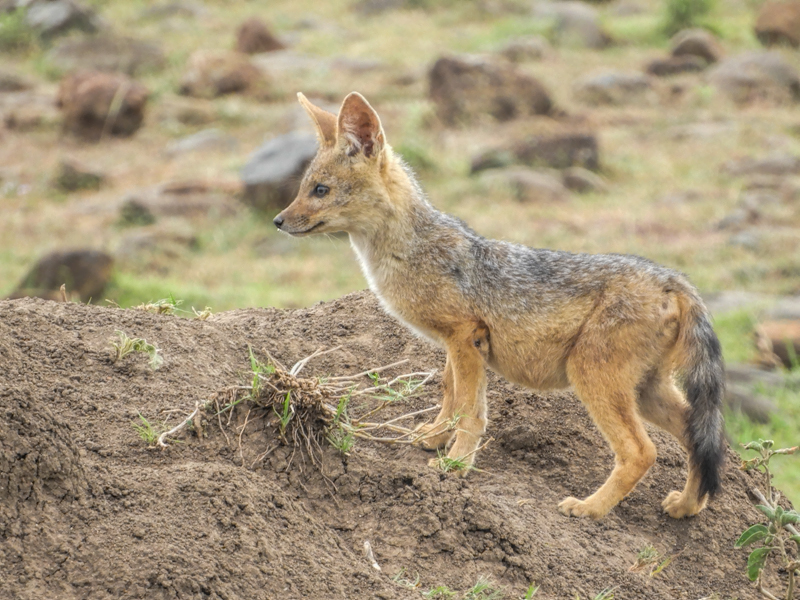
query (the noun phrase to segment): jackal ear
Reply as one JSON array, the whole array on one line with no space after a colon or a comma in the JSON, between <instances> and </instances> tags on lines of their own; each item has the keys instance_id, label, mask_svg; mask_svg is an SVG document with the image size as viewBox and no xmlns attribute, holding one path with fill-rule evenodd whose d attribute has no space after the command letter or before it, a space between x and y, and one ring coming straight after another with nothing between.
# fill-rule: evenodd
<instances>
[{"instance_id":1,"label":"jackal ear","mask_svg":"<svg viewBox=\"0 0 800 600\"><path fill-rule=\"evenodd\" d=\"M306 110L311 118L315 126L317 135L321 146L330 146L334 145L336 141L337 121L337 116L312 104L302 93L298 92L297 96L300 103Z\"/></svg>"},{"instance_id":2,"label":"jackal ear","mask_svg":"<svg viewBox=\"0 0 800 600\"><path fill-rule=\"evenodd\" d=\"M345 99L340 109L338 120L338 138L345 140L348 156L354 156L363 150L364 155L368 158L379 156L385 144L385 138L379 116L363 96L356 92L352 92Z\"/></svg>"}]
</instances>

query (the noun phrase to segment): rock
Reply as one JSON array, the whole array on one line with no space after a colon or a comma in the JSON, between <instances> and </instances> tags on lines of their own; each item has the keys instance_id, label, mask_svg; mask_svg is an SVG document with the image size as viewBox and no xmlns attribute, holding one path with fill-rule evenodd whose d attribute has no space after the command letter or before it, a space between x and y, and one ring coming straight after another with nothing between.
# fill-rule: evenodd
<instances>
[{"instance_id":1,"label":"rock","mask_svg":"<svg viewBox=\"0 0 800 600\"><path fill-rule=\"evenodd\" d=\"M800 157L783 153L773 153L765 157L758 159L749 157L730 160L724 163L721 167L721 171L731 176L760 175L765 175L782 176L800 173Z\"/></svg>"},{"instance_id":2,"label":"rock","mask_svg":"<svg viewBox=\"0 0 800 600\"><path fill-rule=\"evenodd\" d=\"M204 98L211 98L232 93L240 93L261 94L266 91L267 80L264 74L254 65L250 61L247 55L239 52L227 51L214 51L200 50L195 52L190 56L186 71L180 83L180 94Z\"/></svg>"},{"instance_id":3,"label":"rock","mask_svg":"<svg viewBox=\"0 0 800 600\"><path fill-rule=\"evenodd\" d=\"M562 183L559 177L550 173L532 170L524 167L510 167L502 169L489 171L483 178L491 185L499 185L511 192L518 201L525 202L543 202L562 201L568 199L569 193Z\"/></svg>"},{"instance_id":4,"label":"rock","mask_svg":"<svg viewBox=\"0 0 800 600\"><path fill-rule=\"evenodd\" d=\"M78 30L87 33L94 33L100 30L100 22L94 11L73 0L34 0L27 5L25 17L25 23L37 32L44 39L51 39L72 30Z\"/></svg>"},{"instance_id":5,"label":"rock","mask_svg":"<svg viewBox=\"0 0 800 600\"><path fill-rule=\"evenodd\" d=\"M778 53L773 51L756 51L743 53L723 60L708 73L708 81L720 91L737 103L747 103L756 100L770 100L778 102L796 101L800 100L800 73Z\"/></svg>"},{"instance_id":6,"label":"rock","mask_svg":"<svg viewBox=\"0 0 800 600\"><path fill-rule=\"evenodd\" d=\"M256 209L270 212L285 208L296 196L301 178L307 166L317 152L317 140L315 134L303 132L293 132L269 140L251 155L241 174L245 186L243 201Z\"/></svg>"},{"instance_id":7,"label":"rock","mask_svg":"<svg viewBox=\"0 0 800 600\"><path fill-rule=\"evenodd\" d=\"M594 8L582 2L571 1L563 2L541 2L534 5L533 12L535 17L554 20L554 28L555 36L559 44L576 45L596 49L601 49L611 45L612 39L603 29L597 12Z\"/></svg>"},{"instance_id":8,"label":"rock","mask_svg":"<svg viewBox=\"0 0 800 600\"><path fill-rule=\"evenodd\" d=\"M728 240L728 244L732 246L739 246L751 251L757 251L761 247L762 235L758 232L750 230L745 230L731 236Z\"/></svg>"},{"instance_id":9,"label":"rock","mask_svg":"<svg viewBox=\"0 0 800 600\"><path fill-rule=\"evenodd\" d=\"M54 252L42 258L23 279L18 288L9 298L19 298L29 296L34 296L49 299L60 299L60 286L65 285L68 294L77 293L83 303L93 300L101 300L104 290L110 279L113 263L112 256L97 250L83 249L63 252Z\"/></svg>"},{"instance_id":10,"label":"rock","mask_svg":"<svg viewBox=\"0 0 800 600\"><path fill-rule=\"evenodd\" d=\"M761 395L756 394L744 386L729 383L725 388L724 401L729 410L743 413L750 420L757 423L769 423L773 414L777 411L777 405L770 399Z\"/></svg>"},{"instance_id":11,"label":"rock","mask_svg":"<svg viewBox=\"0 0 800 600\"><path fill-rule=\"evenodd\" d=\"M704 29L695 28L683 30L677 33L671 40L671 56L675 57L692 56L699 57L709 64L718 62L723 56L723 51L716 37L708 31Z\"/></svg>"},{"instance_id":12,"label":"rock","mask_svg":"<svg viewBox=\"0 0 800 600\"><path fill-rule=\"evenodd\" d=\"M513 142L505 146L491 149L479 153L471 160L471 174L487 169L498 168L516 164L564 169L574 166L580 166L594 171L599 168L599 150L596 136L592 133L578 132L565 132L538 136L534 136Z\"/></svg>"},{"instance_id":13,"label":"rock","mask_svg":"<svg viewBox=\"0 0 800 600\"><path fill-rule=\"evenodd\" d=\"M162 19L174 17L185 17L194 18L202 16L207 12L204 6L200 3L188 1L178 1L174 2L166 2L155 5L146 9L141 13L140 18L145 19Z\"/></svg>"},{"instance_id":14,"label":"rock","mask_svg":"<svg viewBox=\"0 0 800 600\"><path fill-rule=\"evenodd\" d=\"M224 134L220 129L210 128L171 142L167 146L165 153L168 157L174 157L181 154L205 150L219 150L230 151L236 148L238 144L237 140L231 136Z\"/></svg>"},{"instance_id":15,"label":"rock","mask_svg":"<svg viewBox=\"0 0 800 600\"><path fill-rule=\"evenodd\" d=\"M57 105L63 112L65 130L87 140L98 141L105 135L128 137L137 131L143 122L146 103L149 92L143 85L123 75L99 72L86 72L69 75L62 80L58 92Z\"/></svg>"},{"instance_id":16,"label":"rock","mask_svg":"<svg viewBox=\"0 0 800 600\"><path fill-rule=\"evenodd\" d=\"M33 85L29 80L12 71L4 69L0 69L0 93L15 92L23 91L31 89Z\"/></svg>"},{"instance_id":17,"label":"rock","mask_svg":"<svg viewBox=\"0 0 800 600\"><path fill-rule=\"evenodd\" d=\"M286 46L272 34L264 21L256 17L251 17L242 23L237 30L236 50L241 53L252 54L281 50Z\"/></svg>"},{"instance_id":18,"label":"rock","mask_svg":"<svg viewBox=\"0 0 800 600\"><path fill-rule=\"evenodd\" d=\"M663 59L657 59L653 60L646 65L645 70L648 74L656 76L667 76L681 73L702 71L707 67L707 63L704 59L697 56L689 55L673 56Z\"/></svg>"},{"instance_id":19,"label":"rock","mask_svg":"<svg viewBox=\"0 0 800 600\"><path fill-rule=\"evenodd\" d=\"M781 319L761 323L757 329L756 336L780 361L787 368L797 368L800 355L800 320ZM757 340L757 346L762 347Z\"/></svg>"},{"instance_id":20,"label":"rock","mask_svg":"<svg viewBox=\"0 0 800 600\"><path fill-rule=\"evenodd\" d=\"M413 0L360 0L353 5L353 9L358 13L364 16L371 16L378 15L391 10L396 10L406 8L413 7Z\"/></svg>"},{"instance_id":21,"label":"rock","mask_svg":"<svg viewBox=\"0 0 800 600\"><path fill-rule=\"evenodd\" d=\"M789 45L796 48L800 45L800 1L795 0L775 2L767 2L762 5L759 11L754 29L757 37L764 46L780 45Z\"/></svg>"},{"instance_id":22,"label":"rock","mask_svg":"<svg viewBox=\"0 0 800 600\"><path fill-rule=\"evenodd\" d=\"M436 61L429 73L429 97L435 104L437 113L444 123L452 125L468 121L487 114L500 121L505 121L516 117L549 113L552 107L550 96L542 84L531 76L521 72L509 63L491 62L485 59L469 56L443 57Z\"/></svg>"},{"instance_id":23,"label":"rock","mask_svg":"<svg viewBox=\"0 0 800 600\"><path fill-rule=\"evenodd\" d=\"M782 388L785 384L785 378L782 374L745 364L732 364L725 367L727 383L747 388L764 386L768 388Z\"/></svg>"},{"instance_id":24,"label":"rock","mask_svg":"<svg viewBox=\"0 0 800 600\"><path fill-rule=\"evenodd\" d=\"M240 186L224 182L190 181L169 182L155 187L136 190L127 194L118 204L120 223L139 225L154 221L158 217L182 217L186 218L205 217L217 217L235 214L240 206L234 196L241 192ZM95 208L90 208L90 212L96 212Z\"/></svg>"},{"instance_id":25,"label":"rock","mask_svg":"<svg viewBox=\"0 0 800 600\"><path fill-rule=\"evenodd\" d=\"M121 262L140 262L155 255L163 261L164 258L173 259L181 255L187 250L196 249L198 245L198 238L189 226L174 223L167 225L159 225L142 227L128 232L121 238L115 251L116 258Z\"/></svg>"},{"instance_id":26,"label":"rock","mask_svg":"<svg viewBox=\"0 0 800 600\"><path fill-rule=\"evenodd\" d=\"M565 169L562 173L562 182L567 189L580 193L604 193L608 191L608 186L605 180L601 177L585 168L576 166Z\"/></svg>"},{"instance_id":27,"label":"rock","mask_svg":"<svg viewBox=\"0 0 800 600\"><path fill-rule=\"evenodd\" d=\"M730 230L738 230L745 226L755 224L760 221L761 215L758 210L750 208L737 208L723 218L716 224L714 228L719 231Z\"/></svg>"},{"instance_id":28,"label":"rock","mask_svg":"<svg viewBox=\"0 0 800 600\"><path fill-rule=\"evenodd\" d=\"M513 39L500 49L499 54L513 62L522 62L534 60L539 60L546 56L551 50L550 45L544 37L536 35Z\"/></svg>"},{"instance_id":29,"label":"rock","mask_svg":"<svg viewBox=\"0 0 800 600\"><path fill-rule=\"evenodd\" d=\"M58 170L54 179L54 185L59 189L66 192L70 192L87 189L99 189L105 178L103 174L95 172L76 162L69 160L61 160Z\"/></svg>"},{"instance_id":30,"label":"rock","mask_svg":"<svg viewBox=\"0 0 800 600\"><path fill-rule=\"evenodd\" d=\"M156 107L158 121L168 124L175 123L191 126L201 126L210 124L218 119L217 109L212 101L187 97L175 96L167 98L162 98Z\"/></svg>"},{"instance_id":31,"label":"rock","mask_svg":"<svg viewBox=\"0 0 800 600\"><path fill-rule=\"evenodd\" d=\"M608 72L603 74L588 76L577 81L574 87L575 97L582 102L593 105L622 105L642 102L648 100L648 93L652 88L649 78L639 72Z\"/></svg>"},{"instance_id":32,"label":"rock","mask_svg":"<svg viewBox=\"0 0 800 600\"><path fill-rule=\"evenodd\" d=\"M80 70L117 71L132 75L145 71L151 71L163 68L166 62L163 50L156 44L127 37L120 37L106 34L96 36L59 40L47 54L48 63L61 71L70 72Z\"/></svg>"}]
</instances>

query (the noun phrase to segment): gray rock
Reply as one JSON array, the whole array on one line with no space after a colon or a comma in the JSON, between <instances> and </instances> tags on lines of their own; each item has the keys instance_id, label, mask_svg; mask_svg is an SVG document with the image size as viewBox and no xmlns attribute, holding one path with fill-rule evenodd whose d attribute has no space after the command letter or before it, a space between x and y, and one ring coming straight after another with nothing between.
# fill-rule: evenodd
<instances>
[{"instance_id":1,"label":"gray rock","mask_svg":"<svg viewBox=\"0 0 800 600\"><path fill-rule=\"evenodd\" d=\"M216 185L212 182L190 181L169 182L158 186L136 190L128 193L111 208L118 211L121 223L127 219L126 215L134 217L124 224L146 224L160 217L217 217L235 214L241 206L234 196L240 189L233 190L230 185L223 183ZM96 213L100 209L94 204L87 204L82 212ZM138 219L137 215L144 215L144 219Z\"/></svg>"},{"instance_id":2,"label":"gray rock","mask_svg":"<svg viewBox=\"0 0 800 600\"><path fill-rule=\"evenodd\" d=\"M649 100L649 93L652 88L649 77L637 72L608 72L603 74L588 76L577 81L574 87L575 97L582 102L593 105L622 105L634 103L641 103Z\"/></svg>"},{"instance_id":3,"label":"gray rock","mask_svg":"<svg viewBox=\"0 0 800 600\"><path fill-rule=\"evenodd\" d=\"M181 80L179 94L202 98L212 98L232 93L247 93L261 97L267 93L269 84L265 74L251 62L248 55L232 51L197 50L189 58L186 70Z\"/></svg>"},{"instance_id":4,"label":"gray rock","mask_svg":"<svg viewBox=\"0 0 800 600\"><path fill-rule=\"evenodd\" d=\"M146 9L140 14L140 18L145 19L161 19L175 17L184 17L195 18L205 15L207 11L203 5L197 2L185 1L178 1L174 2L166 2L155 5Z\"/></svg>"},{"instance_id":5,"label":"gray rock","mask_svg":"<svg viewBox=\"0 0 800 600\"><path fill-rule=\"evenodd\" d=\"M596 136L592 133L576 131L566 131L562 133L555 133L521 139L502 146L482 151L473 157L471 163L471 173L476 173L487 169L500 168L516 164L563 169L573 166L579 166L596 171L599 167L599 149Z\"/></svg>"},{"instance_id":6,"label":"gray rock","mask_svg":"<svg viewBox=\"0 0 800 600\"><path fill-rule=\"evenodd\" d=\"M62 71L92 70L103 71L117 71L132 75L142 71L163 69L165 62L164 51L156 44L126 37L119 37L108 34L102 34L97 36L59 40L47 54L47 60L50 65Z\"/></svg>"},{"instance_id":7,"label":"gray rock","mask_svg":"<svg viewBox=\"0 0 800 600\"><path fill-rule=\"evenodd\" d=\"M780 102L791 101L800 101L800 73L777 52L771 51L754 51L740 54L723 60L708 73L708 81L721 92L737 103L746 103L756 100L768 100Z\"/></svg>"},{"instance_id":8,"label":"gray rock","mask_svg":"<svg viewBox=\"0 0 800 600\"><path fill-rule=\"evenodd\" d=\"M646 65L645 69L648 74L661 77L684 73L703 71L707 67L707 63L704 59L697 56L688 55L682 56L671 56L667 58L653 60Z\"/></svg>"},{"instance_id":9,"label":"gray rock","mask_svg":"<svg viewBox=\"0 0 800 600\"><path fill-rule=\"evenodd\" d=\"M171 142L167 146L165 153L169 158L188 153L207 150L228 151L234 150L238 144L236 139L215 128L210 128Z\"/></svg>"},{"instance_id":10,"label":"gray rock","mask_svg":"<svg viewBox=\"0 0 800 600\"><path fill-rule=\"evenodd\" d=\"M729 238L728 243L733 246L739 246L752 251L760 249L762 236L757 232L750 230L746 230L735 234Z\"/></svg>"},{"instance_id":11,"label":"gray rock","mask_svg":"<svg viewBox=\"0 0 800 600\"><path fill-rule=\"evenodd\" d=\"M737 208L723 218L715 225L715 229L722 231L727 230L734 230L739 229L747 225L751 225L758 222L761 215L757 210L744 208ZM736 243L732 241L730 243Z\"/></svg>"},{"instance_id":12,"label":"gray rock","mask_svg":"<svg viewBox=\"0 0 800 600\"><path fill-rule=\"evenodd\" d=\"M774 153L759 159L749 157L730 160L724 163L721 168L722 172L732 176L759 175L767 175L782 176L800 173L800 157L783 153Z\"/></svg>"},{"instance_id":13,"label":"gray rock","mask_svg":"<svg viewBox=\"0 0 800 600\"><path fill-rule=\"evenodd\" d=\"M576 166L565 169L562 173L562 182L567 189L580 193L604 193L608 191L608 186L605 180L600 176L585 168Z\"/></svg>"},{"instance_id":14,"label":"gray rock","mask_svg":"<svg viewBox=\"0 0 800 600\"><path fill-rule=\"evenodd\" d=\"M286 207L296 196L302 174L316 153L318 144L315 134L303 132L293 132L269 140L251 155L241 174L245 187L243 199L247 204L259 210L270 211L280 210Z\"/></svg>"},{"instance_id":15,"label":"gray rock","mask_svg":"<svg viewBox=\"0 0 800 600\"><path fill-rule=\"evenodd\" d=\"M0 93L15 92L24 91L33 88L33 83L20 75L10 70L2 69L0 72Z\"/></svg>"},{"instance_id":16,"label":"gray rock","mask_svg":"<svg viewBox=\"0 0 800 600\"><path fill-rule=\"evenodd\" d=\"M157 225L139 228L128 232L120 239L115 252L117 259L122 262L139 262L155 254L160 256L175 257L186 251L197 247L198 243L197 237L190 227L176 223L165 225Z\"/></svg>"},{"instance_id":17,"label":"gray rock","mask_svg":"<svg viewBox=\"0 0 800 600\"><path fill-rule=\"evenodd\" d=\"M11 294L10 298L33 296L49 299L60 299L59 289L63 283L68 294L77 293L83 303L92 299L100 301L104 290L110 279L113 265L112 256L97 250L81 249L51 253L42 258L23 279L16 291Z\"/></svg>"},{"instance_id":18,"label":"gray rock","mask_svg":"<svg viewBox=\"0 0 800 600\"><path fill-rule=\"evenodd\" d=\"M522 202L543 202L562 201L568 199L569 193L561 181L557 174L538 171L522 167L511 167L503 169L489 171L482 178L492 186L500 186L510 191L516 199Z\"/></svg>"},{"instance_id":19,"label":"gray rock","mask_svg":"<svg viewBox=\"0 0 800 600\"><path fill-rule=\"evenodd\" d=\"M78 30L88 33L94 33L99 31L101 24L95 12L74 0L35 0L28 5L25 17L25 22L28 26L37 31L42 38L49 39L73 30Z\"/></svg>"},{"instance_id":20,"label":"gray rock","mask_svg":"<svg viewBox=\"0 0 800 600\"><path fill-rule=\"evenodd\" d=\"M611 44L611 38L603 29L597 12L594 8L582 2L572 1L564 2L540 2L534 5L533 10L534 17L553 20L556 38L559 44L576 45L596 49L604 48Z\"/></svg>"},{"instance_id":21,"label":"gray rock","mask_svg":"<svg viewBox=\"0 0 800 600\"><path fill-rule=\"evenodd\" d=\"M499 54L514 62L522 62L543 59L551 50L550 45L544 37L537 35L532 35L511 40L500 49Z\"/></svg>"},{"instance_id":22,"label":"gray rock","mask_svg":"<svg viewBox=\"0 0 800 600\"><path fill-rule=\"evenodd\" d=\"M714 63L719 61L723 56L723 51L716 37L707 30L699 28L693 28L680 31L671 39L671 54L673 57L690 56L694 56L702 59L707 63Z\"/></svg>"},{"instance_id":23,"label":"gray rock","mask_svg":"<svg viewBox=\"0 0 800 600\"><path fill-rule=\"evenodd\" d=\"M743 413L750 420L757 423L769 423L772 415L777 409L777 405L770 399L755 393L749 388L745 386L730 383L726 386L724 399L725 403L730 410Z\"/></svg>"}]
</instances>

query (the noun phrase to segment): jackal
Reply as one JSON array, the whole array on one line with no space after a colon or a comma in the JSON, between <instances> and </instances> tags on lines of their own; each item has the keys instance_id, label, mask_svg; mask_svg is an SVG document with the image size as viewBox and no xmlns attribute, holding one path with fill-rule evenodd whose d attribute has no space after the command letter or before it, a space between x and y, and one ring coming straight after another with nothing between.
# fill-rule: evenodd
<instances>
[{"instance_id":1,"label":"jackal","mask_svg":"<svg viewBox=\"0 0 800 600\"><path fill-rule=\"evenodd\" d=\"M296 200L273 220L278 229L295 236L326 232L347 232L370 287L390 314L446 350L442 409L433 422L420 427L421 444L429 449L450 447L447 455L471 466L487 424L485 365L514 383L540 390L572 387L615 453L615 465L607 481L584 501L569 496L558 505L562 514L600 519L629 493L655 462L657 452L643 425L642 418L673 434L689 452L688 478L683 491L672 491L663 502L664 511L676 518L697 514L720 488L720 470L724 453L721 410L724 376L720 346L698 292L683 275L637 256L576 254L533 248L483 238L460 221L432 207L409 168L389 147L378 114L359 93L347 95L337 116L311 104L301 93L297 95L314 122L321 147L305 173ZM681 374L685 395L675 383Z\"/></svg>"}]
</instances>

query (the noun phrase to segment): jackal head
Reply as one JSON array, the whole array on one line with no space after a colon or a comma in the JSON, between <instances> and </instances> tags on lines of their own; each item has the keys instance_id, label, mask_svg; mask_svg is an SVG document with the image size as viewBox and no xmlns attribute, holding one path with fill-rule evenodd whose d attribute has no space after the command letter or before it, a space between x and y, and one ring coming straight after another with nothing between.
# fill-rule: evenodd
<instances>
[{"instance_id":1,"label":"jackal head","mask_svg":"<svg viewBox=\"0 0 800 600\"><path fill-rule=\"evenodd\" d=\"M305 173L296 199L273 220L278 229L295 236L313 233L345 231L350 232L379 227L390 208L386 174L391 156L378 115L362 95L353 92L346 97L337 116L312 104L302 93L297 94L299 101L309 114L315 126L319 144L318 152Z\"/></svg>"}]
</instances>

